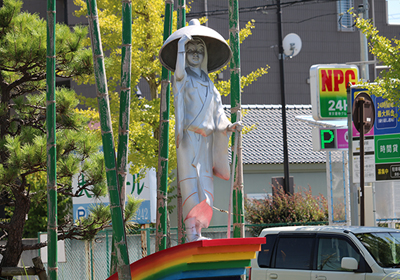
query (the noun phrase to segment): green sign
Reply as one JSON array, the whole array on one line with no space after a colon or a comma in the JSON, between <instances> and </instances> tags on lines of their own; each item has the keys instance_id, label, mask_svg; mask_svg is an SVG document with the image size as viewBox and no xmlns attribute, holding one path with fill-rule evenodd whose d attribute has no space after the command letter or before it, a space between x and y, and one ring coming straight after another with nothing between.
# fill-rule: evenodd
<instances>
[{"instance_id":1,"label":"green sign","mask_svg":"<svg viewBox=\"0 0 400 280\"><path fill-rule=\"evenodd\" d=\"M387 163L400 162L400 134L394 134L390 135L376 135L375 138L375 159L376 163Z\"/></svg>"},{"instance_id":2,"label":"green sign","mask_svg":"<svg viewBox=\"0 0 400 280\"><path fill-rule=\"evenodd\" d=\"M330 129L321 129L320 134L321 132L321 148L322 150L332 148L332 149L335 148L334 135L334 131Z\"/></svg>"}]
</instances>

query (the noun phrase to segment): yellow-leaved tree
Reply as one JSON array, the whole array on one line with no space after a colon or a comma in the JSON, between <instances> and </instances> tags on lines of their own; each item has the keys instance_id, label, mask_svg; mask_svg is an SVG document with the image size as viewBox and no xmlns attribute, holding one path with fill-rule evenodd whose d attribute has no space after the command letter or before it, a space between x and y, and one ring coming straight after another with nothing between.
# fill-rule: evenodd
<instances>
[{"instance_id":1,"label":"yellow-leaved tree","mask_svg":"<svg viewBox=\"0 0 400 280\"><path fill-rule=\"evenodd\" d=\"M379 30L374 26L372 20L357 17L355 13L352 13L355 18L355 24L366 36L369 41L369 52L375 55L376 59L388 68L380 72L374 83L367 82L362 84L377 96L382 96L398 106L400 105L400 61L398 58L400 54L400 40L396 38L387 38L379 34Z\"/></svg>"}]
</instances>

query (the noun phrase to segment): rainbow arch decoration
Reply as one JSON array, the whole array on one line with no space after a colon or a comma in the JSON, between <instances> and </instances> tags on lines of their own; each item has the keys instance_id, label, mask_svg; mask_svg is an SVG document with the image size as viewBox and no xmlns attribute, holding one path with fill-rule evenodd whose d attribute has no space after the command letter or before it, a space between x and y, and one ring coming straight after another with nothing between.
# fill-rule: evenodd
<instances>
[{"instance_id":1,"label":"rainbow arch decoration","mask_svg":"<svg viewBox=\"0 0 400 280\"><path fill-rule=\"evenodd\" d=\"M240 280L242 275L246 274L246 267L250 266L251 259L256 258L256 252L260 251L261 245L265 243L265 238L258 237L252 238L235 238L225 239L203 240L188 243L172 247L152 254L130 264L131 274L131 279L136 280L165 280L188 279L215 279L223 277L223 279ZM116 272L114 275L110 276L107 280L117 280L118 276Z\"/></svg>"}]
</instances>

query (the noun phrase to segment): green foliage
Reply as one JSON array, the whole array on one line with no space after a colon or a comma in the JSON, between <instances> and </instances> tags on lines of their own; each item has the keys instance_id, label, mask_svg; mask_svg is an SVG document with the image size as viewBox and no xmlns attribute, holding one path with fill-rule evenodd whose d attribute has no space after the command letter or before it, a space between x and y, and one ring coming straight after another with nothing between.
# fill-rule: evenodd
<instances>
[{"instance_id":1,"label":"green foliage","mask_svg":"<svg viewBox=\"0 0 400 280\"><path fill-rule=\"evenodd\" d=\"M377 96L382 96L393 102L398 106L400 105L400 62L398 58L400 54L400 40L395 38L389 39L383 36L379 35L379 31L373 25L371 20L359 18L354 12L356 26L364 33L369 41L369 51L376 56L376 59L382 63L382 65L390 66L390 68L384 70L379 73L379 77L377 77L374 84L366 83L362 84Z\"/></svg>"},{"instance_id":2,"label":"green foliage","mask_svg":"<svg viewBox=\"0 0 400 280\"><path fill-rule=\"evenodd\" d=\"M111 226L111 214L109 205L105 205L101 203L99 204L93 204L89 209L90 213L88 217L82 218L76 221L76 227L70 222L71 231L74 231L74 235L76 239L87 240L93 240L98 232L103 229ZM143 200L136 198L133 196L127 196L127 202L124 214L126 223L128 228L132 229L137 227L137 224L129 221L135 218L137 212Z\"/></svg>"},{"instance_id":3,"label":"green foliage","mask_svg":"<svg viewBox=\"0 0 400 280\"><path fill-rule=\"evenodd\" d=\"M251 224L265 224L288 223L305 222L324 221L328 221L328 214L327 201L321 194L318 196L313 196L310 187L308 191L302 190L293 194L286 194L281 186L274 188L273 196L261 200L253 199L245 199L245 209L246 221ZM254 236L258 236L262 229L259 227L254 227L250 229Z\"/></svg>"},{"instance_id":4,"label":"green foliage","mask_svg":"<svg viewBox=\"0 0 400 280\"><path fill-rule=\"evenodd\" d=\"M39 18L38 14L20 13L16 10L20 2L10 0L6 0L0 11L0 13L9 15L4 15L4 19L9 19L13 14L14 16L9 20L0 21L4 28L0 31L0 69L3 70L2 77L8 84L15 83L17 84L12 88L21 94L38 90L45 89L46 53L46 22ZM84 47L84 43L87 36L87 27L75 26L71 32L68 25L57 24L56 43L56 75L59 77L82 77L92 73L92 58L90 49Z\"/></svg>"},{"instance_id":5,"label":"green foliage","mask_svg":"<svg viewBox=\"0 0 400 280\"><path fill-rule=\"evenodd\" d=\"M218 74L227 69L228 65L219 70L209 74L211 80L214 82L217 89L221 95L226 96L230 94L230 86L231 88L230 80L225 81L217 80ZM264 67L259 68L245 76L241 76L241 91L245 87L250 85L254 82L260 77L268 73L269 66L267 65ZM252 35L251 30L255 28L255 20L250 20L245 26L245 27L240 30L239 35L239 40L241 44L248 36ZM229 45L229 39L228 42Z\"/></svg>"},{"instance_id":6,"label":"green foliage","mask_svg":"<svg viewBox=\"0 0 400 280\"><path fill-rule=\"evenodd\" d=\"M87 218L82 218L76 222L77 226L80 230L77 230L77 235L79 235L81 240L93 240L98 231L98 229L102 229L108 225L111 219L110 207L103 204L93 204L89 209L90 213Z\"/></svg>"},{"instance_id":7,"label":"green foliage","mask_svg":"<svg viewBox=\"0 0 400 280\"><path fill-rule=\"evenodd\" d=\"M26 238L37 238L38 232L47 232L47 195L45 191L41 191L34 196L33 200L36 203L32 203L28 214L28 218L25 223L23 236ZM57 222L60 226L65 223L65 216L63 215L68 215L72 210L72 203L71 198L65 195L59 194L57 198L57 209L59 214L57 217ZM8 209L12 213L12 209Z\"/></svg>"},{"instance_id":8,"label":"green foliage","mask_svg":"<svg viewBox=\"0 0 400 280\"><path fill-rule=\"evenodd\" d=\"M3 6L0 10L0 28L2 28L3 29L0 35L1 36L7 32L10 27L10 24L12 20L19 12L22 6L22 1L4 0L3 2Z\"/></svg>"},{"instance_id":9,"label":"green foliage","mask_svg":"<svg viewBox=\"0 0 400 280\"><path fill-rule=\"evenodd\" d=\"M124 213L126 213L124 215L127 226L128 227L132 229L137 227L137 224L130 222L129 221L135 218L140 206L143 201L143 199L139 199L133 196L134 195L130 195L128 196L127 197L127 203L125 207Z\"/></svg>"},{"instance_id":10,"label":"green foliage","mask_svg":"<svg viewBox=\"0 0 400 280\"><path fill-rule=\"evenodd\" d=\"M22 237L36 237L37 231L46 231L47 223L47 176L46 95L46 22L35 15L20 11L23 2L15 0L4 0L3 5L0 9L0 204L5 205L5 209L10 219L0 221L0 230L7 233L7 244L0 247L0 253L3 257L0 266L17 266L21 253L25 248L22 244ZM80 238L93 235L104 227L109 226L110 220L105 207L97 207L92 222L81 227L73 222L69 215L72 210L72 197L77 196L84 190L96 196L106 195L105 172L103 155L99 151L101 144L101 135L99 131L87 129L93 113L89 110L81 111L76 108L79 102L74 91L66 88L56 88L56 94L57 184L59 239L72 238ZM84 45L87 38L87 27L75 26L72 30L66 25L56 24L56 76L82 78L91 74L93 70L91 50ZM85 183L80 185L78 190L73 193L72 180L73 175L85 176ZM40 248L44 244L38 244L36 248Z\"/></svg>"},{"instance_id":11,"label":"green foliage","mask_svg":"<svg viewBox=\"0 0 400 280\"><path fill-rule=\"evenodd\" d=\"M158 54L163 42L163 24L164 8L165 2L162 0L149 1L145 0L133 0L132 6L132 85L136 85L141 77L148 82L152 92L152 99L157 98L157 89L160 84L161 69L161 65L158 59ZM103 49L109 54L106 61L106 70L110 91L115 91L116 87L120 84L121 70L122 14L122 8L121 1L117 0L98 0L97 2ZM84 0L74 0L74 3L81 9L75 13L78 16L87 15L87 6ZM86 83L94 83L94 77L88 77L83 81ZM88 46L90 41L87 41Z\"/></svg>"}]
</instances>

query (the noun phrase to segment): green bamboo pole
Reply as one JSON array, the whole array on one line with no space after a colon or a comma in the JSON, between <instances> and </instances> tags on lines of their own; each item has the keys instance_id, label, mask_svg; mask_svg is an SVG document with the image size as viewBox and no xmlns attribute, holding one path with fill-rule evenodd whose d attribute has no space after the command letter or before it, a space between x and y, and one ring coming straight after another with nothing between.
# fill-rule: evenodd
<instances>
[{"instance_id":1,"label":"green bamboo pole","mask_svg":"<svg viewBox=\"0 0 400 280\"><path fill-rule=\"evenodd\" d=\"M168 174L169 135L169 124L170 102L170 85L171 73L164 66L162 69L162 74L160 104L160 127L159 150L158 170L157 177L157 205L156 236L156 251L166 249L167 219L167 196ZM165 0L164 34L164 42L171 34L172 30L173 0Z\"/></svg>"},{"instance_id":2,"label":"green bamboo pole","mask_svg":"<svg viewBox=\"0 0 400 280\"><path fill-rule=\"evenodd\" d=\"M129 261L125 230L118 187L118 179L117 175L115 149L112 127L106 76L99 24L98 20L96 0L87 0L87 5L89 26L92 50L98 102L100 119L100 125L102 133L103 149L105 160L106 172L109 195L111 216L112 220L113 236L113 242L116 248L116 253L118 266L117 268L119 279L131 279L130 274Z\"/></svg>"},{"instance_id":3,"label":"green bamboo pole","mask_svg":"<svg viewBox=\"0 0 400 280\"><path fill-rule=\"evenodd\" d=\"M186 26L186 0L178 0L177 15L177 29L179 29Z\"/></svg>"},{"instance_id":4,"label":"green bamboo pole","mask_svg":"<svg viewBox=\"0 0 400 280\"><path fill-rule=\"evenodd\" d=\"M119 138L117 159L118 175L118 181L121 194L122 207L124 206L126 181L128 157L129 124L130 116L131 90L131 70L132 58L131 54L132 50L132 4L131 0L122 0L122 46L121 69L121 83L120 104L119 127Z\"/></svg>"},{"instance_id":5,"label":"green bamboo pole","mask_svg":"<svg viewBox=\"0 0 400 280\"><path fill-rule=\"evenodd\" d=\"M241 121L241 87L240 80L241 76L240 65L240 53L239 30L239 23L238 0L229 0L229 20L230 46L233 52L233 56L230 62L231 78L231 114L232 122ZM244 211L243 188L242 154L241 143L241 134L239 134L237 146L238 147L237 154L237 159L232 159L232 164L235 164L236 169L234 181L233 195L232 199L233 205L233 237L244 237ZM235 138L233 134L232 139L232 147L234 147L234 140Z\"/></svg>"},{"instance_id":6,"label":"green bamboo pole","mask_svg":"<svg viewBox=\"0 0 400 280\"><path fill-rule=\"evenodd\" d=\"M122 0L122 46L121 69L121 83L120 102L119 131L117 157L117 169L119 189L122 212L124 209L126 199L125 195L126 191L126 183L128 160L129 123L130 117L131 91L131 69L132 59L131 55L132 49L132 4L131 0ZM117 271L117 262L115 246L112 246L111 263L111 267L110 269L112 275Z\"/></svg>"},{"instance_id":7,"label":"green bamboo pole","mask_svg":"<svg viewBox=\"0 0 400 280\"><path fill-rule=\"evenodd\" d=\"M185 233L185 226L183 220L182 197L180 185L179 180L179 174L177 174L177 197L178 219L178 244L183 244L186 242ZM186 5L185 0L178 0L177 15L177 29L179 29L186 26Z\"/></svg>"},{"instance_id":8,"label":"green bamboo pole","mask_svg":"<svg viewBox=\"0 0 400 280\"><path fill-rule=\"evenodd\" d=\"M48 271L49 279L53 280L58 279L58 261L57 244L58 240L57 233L57 192L56 161L56 111L55 88L56 51L55 46L56 20L56 7L55 0L47 0L47 47L46 70L46 79L47 87L46 102L47 100L46 109L47 137L47 188L48 210L48 265Z\"/></svg>"}]
</instances>

